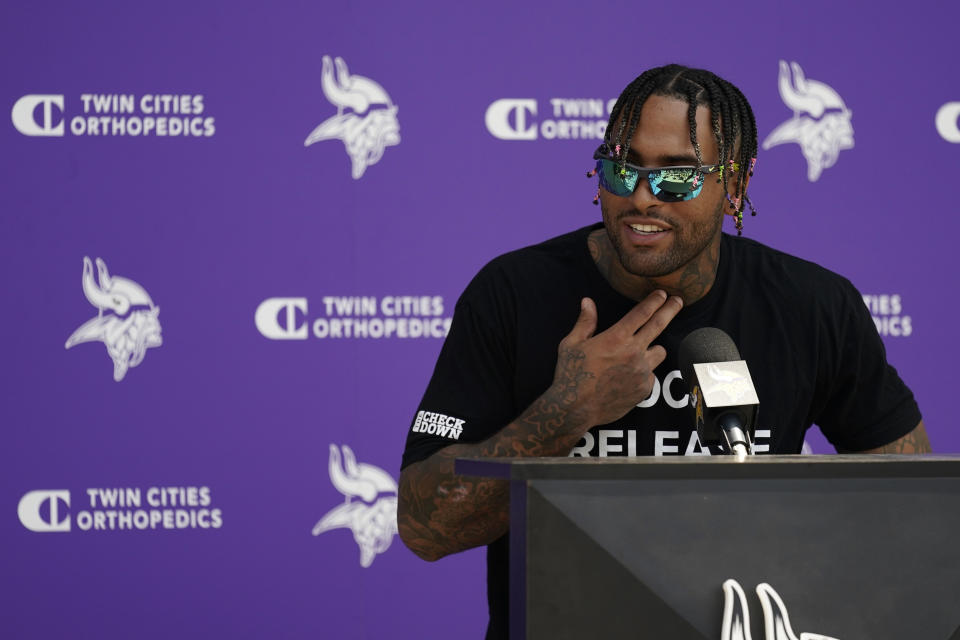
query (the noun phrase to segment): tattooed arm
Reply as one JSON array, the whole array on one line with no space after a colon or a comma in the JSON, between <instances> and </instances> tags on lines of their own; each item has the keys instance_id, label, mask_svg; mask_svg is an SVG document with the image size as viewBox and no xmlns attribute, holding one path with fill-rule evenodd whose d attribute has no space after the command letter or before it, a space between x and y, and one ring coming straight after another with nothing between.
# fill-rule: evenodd
<instances>
[{"instance_id":1,"label":"tattooed arm","mask_svg":"<svg viewBox=\"0 0 960 640\"><path fill-rule=\"evenodd\" d=\"M681 301L657 290L637 305L612 327L594 336L598 314L592 300L584 298L576 325L560 344L553 384L521 415L490 438L480 443L451 445L406 468L401 472L398 499L398 525L400 537L410 549L425 560L436 560L446 555L492 542L507 532L509 519L509 483L504 480L455 475L454 462L457 457L481 456L505 457L566 456L590 427L615 421L650 394L654 382L653 371L666 356L663 347L649 345L681 308Z\"/></svg>"},{"instance_id":2,"label":"tattooed arm","mask_svg":"<svg viewBox=\"0 0 960 640\"><path fill-rule=\"evenodd\" d=\"M459 444L445 447L428 458L409 466L402 471L399 486L398 523L400 537L409 548L425 560L435 560L448 554L492 542L507 531L509 519L509 484L507 480L461 476L454 473L455 458L476 456L505 457L566 455L592 425L581 414L563 401L564 391L554 385L531 405L520 417L489 439L477 444ZM557 373L566 377L572 394L576 394L577 381L590 374L577 368L578 355L560 350Z\"/></svg>"},{"instance_id":3,"label":"tattooed arm","mask_svg":"<svg viewBox=\"0 0 960 640\"><path fill-rule=\"evenodd\" d=\"M918 454L931 453L932 449L922 419L914 430L895 441L886 445L860 452L870 454L876 453L883 454Z\"/></svg>"}]
</instances>

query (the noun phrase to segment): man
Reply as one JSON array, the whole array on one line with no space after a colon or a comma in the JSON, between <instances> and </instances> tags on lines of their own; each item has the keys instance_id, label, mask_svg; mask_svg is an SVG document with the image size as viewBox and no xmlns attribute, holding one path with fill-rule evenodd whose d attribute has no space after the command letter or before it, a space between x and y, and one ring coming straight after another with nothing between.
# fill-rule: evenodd
<instances>
[{"instance_id":1,"label":"man","mask_svg":"<svg viewBox=\"0 0 960 640\"><path fill-rule=\"evenodd\" d=\"M687 402L676 360L678 344L690 331L709 325L730 334L750 368L760 401L756 451L799 454L806 429L815 423L840 451L925 453L931 449L913 396L885 360L885 350L860 295L848 281L820 267L750 241L720 233L724 214L733 215L739 231L757 147L756 125L749 104L738 89L710 72L673 65L646 71L624 90L612 111L605 140L595 155L603 223L492 260L472 281L457 304L452 327L408 437L400 481L398 515L400 537L417 555L429 560L486 543L488 547L489 638L507 637L508 484L501 480L460 477L452 473L457 456L648 455L670 453L706 455L685 412Z\"/></svg>"}]
</instances>

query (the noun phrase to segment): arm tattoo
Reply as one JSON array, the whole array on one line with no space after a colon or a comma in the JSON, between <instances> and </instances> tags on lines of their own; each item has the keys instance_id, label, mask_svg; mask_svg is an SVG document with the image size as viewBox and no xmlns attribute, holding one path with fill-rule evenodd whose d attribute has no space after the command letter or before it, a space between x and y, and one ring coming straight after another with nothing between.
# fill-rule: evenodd
<instances>
[{"instance_id":1,"label":"arm tattoo","mask_svg":"<svg viewBox=\"0 0 960 640\"><path fill-rule=\"evenodd\" d=\"M922 420L914 430L895 441L883 446L865 451L862 453L897 454L919 454L932 453L932 448L925 430Z\"/></svg>"},{"instance_id":2,"label":"arm tattoo","mask_svg":"<svg viewBox=\"0 0 960 640\"><path fill-rule=\"evenodd\" d=\"M422 559L435 560L445 555L492 542L507 532L509 523L509 482L505 480L454 475L454 462L457 457L476 456L499 457L566 456L589 428L585 416L572 409L579 396L581 384L594 375L583 368L585 354L577 348L560 348L555 383L515 420L489 439L476 444L451 445L408 467L401 474L399 491L398 526L401 540Z\"/></svg>"}]
</instances>

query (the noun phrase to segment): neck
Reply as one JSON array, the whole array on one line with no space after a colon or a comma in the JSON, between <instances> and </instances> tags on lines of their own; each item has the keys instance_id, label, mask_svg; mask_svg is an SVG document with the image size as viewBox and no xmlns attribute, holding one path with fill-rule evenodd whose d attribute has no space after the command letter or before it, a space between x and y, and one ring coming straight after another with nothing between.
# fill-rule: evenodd
<instances>
[{"instance_id":1,"label":"neck","mask_svg":"<svg viewBox=\"0 0 960 640\"><path fill-rule=\"evenodd\" d=\"M703 250L698 256L676 271L663 276L641 276L630 273L623 266L604 228L599 228L588 235L588 247L595 263L603 276L616 291L629 298L638 301L642 300L655 290L660 289L671 295L679 296L687 306L703 298L710 290L715 281L719 263L720 235Z\"/></svg>"}]
</instances>

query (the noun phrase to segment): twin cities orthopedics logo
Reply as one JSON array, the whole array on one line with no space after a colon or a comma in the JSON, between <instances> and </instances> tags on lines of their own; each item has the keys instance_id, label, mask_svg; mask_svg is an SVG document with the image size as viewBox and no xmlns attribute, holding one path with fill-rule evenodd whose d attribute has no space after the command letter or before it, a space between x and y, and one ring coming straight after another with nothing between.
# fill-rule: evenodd
<instances>
[{"instance_id":1,"label":"twin cities orthopedics logo","mask_svg":"<svg viewBox=\"0 0 960 640\"><path fill-rule=\"evenodd\" d=\"M913 332L912 319L910 315L906 315L901 294L863 294L863 300L870 312L880 336L903 337L911 336Z\"/></svg>"},{"instance_id":2,"label":"twin cities orthopedics logo","mask_svg":"<svg viewBox=\"0 0 960 640\"><path fill-rule=\"evenodd\" d=\"M64 94L31 94L23 96L14 103L11 113L12 123L19 132L26 136L63 137L69 132L72 136L189 137L212 137L215 133L215 118L208 113L203 94L99 94L85 93L69 100Z\"/></svg>"},{"instance_id":3,"label":"twin cities orthopedics logo","mask_svg":"<svg viewBox=\"0 0 960 640\"><path fill-rule=\"evenodd\" d=\"M449 330L452 318L445 315L443 296L324 296L321 300L322 315L310 320L308 300L304 297L283 297L269 298L260 303L254 314L255 326L264 337L276 340L305 340L312 336L319 339L376 339L445 338Z\"/></svg>"},{"instance_id":4,"label":"twin cities orthopedics logo","mask_svg":"<svg viewBox=\"0 0 960 640\"><path fill-rule=\"evenodd\" d=\"M617 99L577 98L554 98L541 102L532 98L504 98L496 100L489 105L485 113L485 124L489 133L498 139L532 141L541 138L550 140L563 139L603 139L610 113Z\"/></svg>"},{"instance_id":5,"label":"twin cities orthopedics logo","mask_svg":"<svg viewBox=\"0 0 960 640\"><path fill-rule=\"evenodd\" d=\"M935 117L935 125L938 132L941 137L948 142L955 143L960 143L960 101L956 101L946 103L939 108Z\"/></svg>"},{"instance_id":6,"label":"twin cities orthopedics logo","mask_svg":"<svg viewBox=\"0 0 960 640\"><path fill-rule=\"evenodd\" d=\"M213 506L210 488L205 486L153 486L145 489L137 487L88 488L81 492L72 492L67 489L29 491L20 499L17 510L20 522L26 529L36 532L103 531L141 531L207 529L220 529L223 525L222 510Z\"/></svg>"}]
</instances>

